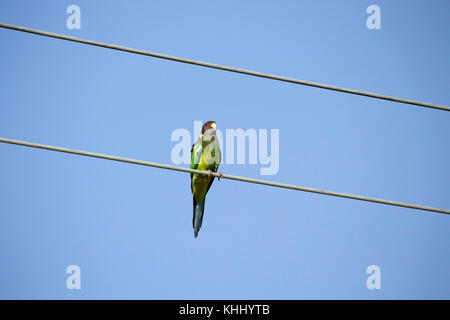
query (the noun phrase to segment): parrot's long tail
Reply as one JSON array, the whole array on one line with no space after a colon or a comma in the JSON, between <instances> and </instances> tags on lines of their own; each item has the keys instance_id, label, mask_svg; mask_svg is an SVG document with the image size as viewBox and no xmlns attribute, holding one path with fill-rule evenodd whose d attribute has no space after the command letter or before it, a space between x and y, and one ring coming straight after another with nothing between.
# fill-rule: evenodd
<instances>
[{"instance_id":1,"label":"parrot's long tail","mask_svg":"<svg viewBox=\"0 0 450 320\"><path fill-rule=\"evenodd\" d=\"M194 195L193 200L193 220L194 236L197 237L202 224L203 217L204 211L204 207L205 201L202 202L197 204Z\"/></svg>"}]
</instances>

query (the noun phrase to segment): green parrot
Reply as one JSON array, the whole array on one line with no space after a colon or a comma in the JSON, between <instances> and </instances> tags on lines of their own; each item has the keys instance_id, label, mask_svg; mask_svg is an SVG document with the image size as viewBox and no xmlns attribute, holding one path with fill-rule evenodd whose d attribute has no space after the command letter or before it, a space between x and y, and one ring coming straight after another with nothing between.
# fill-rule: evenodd
<instances>
[{"instance_id":1,"label":"green parrot","mask_svg":"<svg viewBox=\"0 0 450 320\"><path fill-rule=\"evenodd\" d=\"M193 195L193 219L194 237L197 237L202 224L205 204L205 198L215 178L212 174L212 172L217 172L221 158L220 146L216 136L216 123L213 121L208 121L203 126L199 137L196 143L192 146L191 153L191 169L204 170L208 171L210 175L204 175L191 173L191 191ZM224 175L220 172L218 172L219 178Z\"/></svg>"}]
</instances>

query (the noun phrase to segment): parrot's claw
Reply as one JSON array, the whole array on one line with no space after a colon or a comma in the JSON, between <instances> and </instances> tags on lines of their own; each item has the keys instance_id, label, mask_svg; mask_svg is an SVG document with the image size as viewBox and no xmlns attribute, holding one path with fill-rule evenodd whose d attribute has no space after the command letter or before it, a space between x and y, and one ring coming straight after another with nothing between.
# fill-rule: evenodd
<instances>
[{"instance_id":1,"label":"parrot's claw","mask_svg":"<svg viewBox=\"0 0 450 320\"><path fill-rule=\"evenodd\" d=\"M208 177L214 177L215 172L211 171L212 170L207 170L208 174ZM223 173L221 172L217 172L218 176L219 174L218 180L220 181L221 178L223 178Z\"/></svg>"}]
</instances>

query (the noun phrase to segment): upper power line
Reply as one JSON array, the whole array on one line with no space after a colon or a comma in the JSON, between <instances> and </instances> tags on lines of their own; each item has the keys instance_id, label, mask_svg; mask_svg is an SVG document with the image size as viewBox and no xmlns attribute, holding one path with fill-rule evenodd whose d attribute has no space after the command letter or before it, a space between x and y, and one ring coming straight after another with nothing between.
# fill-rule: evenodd
<instances>
[{"instance_id":1,"label":"upper power line","mask_svg":"<svg viewBox=\"0 0 450 320\"><path fill-rule=\"evenodd\" d=\"M424 107L442 110L446 111L450 111L450 107L407 99L394 97L380 94L356 90L318 83L286 77L248 70L205 62L157 53L111 44L100 42L64 35L13 25L2 23L0 23L0 27L29 33L65 40L106 48L132 53L169 60L216 69L253 76L286 82L314 87L357 95L365 96L373 98L391 101Z\"/></svg>"},{"instance_id":2,"label":"upper power line","mask_svg":"<svg viewBox=\"0 0 450 320\"><path fill-rule=\"evenodd\" d=\"M371 202L388 205L440 213L450 214L450 210L399 202L381 199L329 191L287 184L251 178L222 174L221 178L251 183L264 185L307 192L356 200ZM206 175L212 174L216 177L220 177L218 173L209 173L208 171L191 169L182 167L126 158L121 157L90 152L52 146L17 140L8 139L4 138L0 138L0 143L5 143L60 152L78 155L122 162L165 169Z\"/></svg>"}]
</instances>

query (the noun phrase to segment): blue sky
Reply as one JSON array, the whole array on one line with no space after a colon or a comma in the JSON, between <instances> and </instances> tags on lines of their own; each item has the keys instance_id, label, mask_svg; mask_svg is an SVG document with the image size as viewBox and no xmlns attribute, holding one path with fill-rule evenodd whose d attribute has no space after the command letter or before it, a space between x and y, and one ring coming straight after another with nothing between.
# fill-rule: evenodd
<instances>
[{"instance_id":1,"label":"blue sky","mask_svg":"<svg viewBox=\"0 0 450 320\"><path fill-rule=\"evenodd\" d=\"M224 180L214 183L206 200L205 218L198 238L194 240L192 228L192 202L188 174L2 144L0 148L0 285L0 298L122 299L450 299L450 216ZM0 136L9 138L171 164L171 132L180 127L192 131L194 120L215 120L220 129L280 129L280 169L275 176L260 176L260 165L221 165L221 171L225 173L450 209L450 179L449 162L450 115L445 112L261 79L1 29ZM0 10L1 22L163 53L313 81L450 106L449 1L229 1L225 2L197 1L1 1ZM376 3L381 9L381 30L366 29L366 7ZM73 3L81 7L81 30L66 29L67 7ZM66 267L77 264L81 270L81 290L66 289ZM366 268L374 264L381 268L381 290L366 289Z\"/></svg>"}]
</instances>

